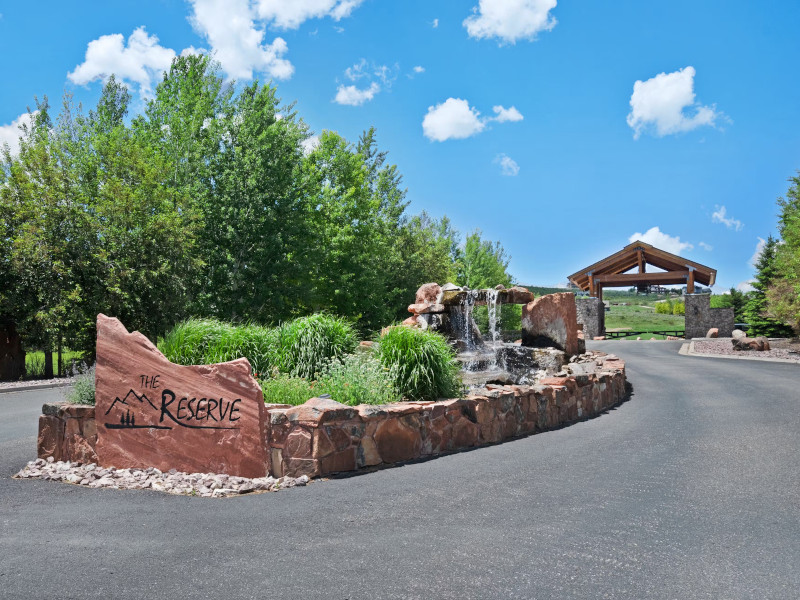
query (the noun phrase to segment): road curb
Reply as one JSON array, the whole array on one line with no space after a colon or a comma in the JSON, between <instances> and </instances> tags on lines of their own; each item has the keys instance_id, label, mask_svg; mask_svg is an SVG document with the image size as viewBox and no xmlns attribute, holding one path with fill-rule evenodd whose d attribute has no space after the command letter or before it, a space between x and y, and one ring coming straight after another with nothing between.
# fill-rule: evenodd
<instances>
[{"instance_id":1,"label":"road curb","mask_svg":"<svg viewBox=\"0 0 800 600\"><path fill-rule=\"evenodd\" d=\"M38 390L50 389L66 387L73 385L74 381L67 382L63 382L46 384L36 384L18 387L0 388L0 395L7 393L20 392Z\"/></svg>"}]
</instances>

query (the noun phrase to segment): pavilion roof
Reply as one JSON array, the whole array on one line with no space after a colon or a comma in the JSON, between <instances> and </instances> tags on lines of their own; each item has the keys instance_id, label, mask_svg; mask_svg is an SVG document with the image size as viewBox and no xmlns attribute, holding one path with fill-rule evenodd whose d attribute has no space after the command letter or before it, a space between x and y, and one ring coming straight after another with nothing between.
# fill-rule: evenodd
<instances>
[{"instance_id":1,"label":"pavilion roof","mask_svg":"<svg viewBox=\"0 0 800 600\"><path fill-rule=\"evenodd\" d=\"M709 267L657 248L649 244L637 240L626 246L621 250L569 276L569 280L582 290L591 291L592 284L599 284L603 287L624 287L648 284L665 285L686 283L689 277L689 273L693 271L693 281L708 286L715 284L716 270ZM664 270L662 272L646 272L645 264ZM625 273L636 267L639 271L635 273Z\"/></svg>"}]
</instances>

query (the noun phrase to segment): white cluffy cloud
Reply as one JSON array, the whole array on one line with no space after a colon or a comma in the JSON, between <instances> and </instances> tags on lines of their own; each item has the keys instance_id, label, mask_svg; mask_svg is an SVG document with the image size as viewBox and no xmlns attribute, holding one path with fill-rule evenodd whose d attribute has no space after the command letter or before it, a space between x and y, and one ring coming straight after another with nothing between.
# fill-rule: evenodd
<instances>
[{"instance_id":1,"label":"white cluffy cloud","mask_svg":"<svg viewBox=\"0 0 800 600\"><path fill-rule=\"evenodd\" d=\"M431 24L433 28L438 28L439 24L439 20L438 18L434 18Z\"/></svg>"},{"instance_id":2,"label":"white cluffy cloud","mask_svg":"<svg viewBox=\"0 0 800 600\"><path fill-rule=\"evenodd\" d=\"M498 122L514 122L523 120L523 115L513 106L507 109L500 105L497 105L492 108L496 115L493 119Z\"/></svg>"},{"instance_id":3,"label":"white cluffy cloud","mask_svg":"<svg viewBox=\"0 0 800 600\"><path fill-rule=\"evenodd\" d=\"M353 85L346 86L340 85L337 90L337 93L334 99L336 103L344 105L357 106L361 105L368 101L372 100L375 95L380 91L380 87L376 82L372 82L368 88L364 89L360 89Z\"/></svg>"},{"instance_id":4,"label":"white cluffy cloud","mask_svg":"<svg viewBox=\"0 0 800 600\"><path fill-rule=\"evenodd\" d=\"M486 38L498 38L503 42L514 43L520 39L534 39L539 32L552 30L558 22L549 12L556 7L557 0L480 0L478 6L473 8L473 14L462 21L470 37L481 39Z\"/></svg>"},{"instance_id":5,"label":"white cluffy cloud","mask_svg":"<svg viewBox=\"0 0 800 600\"><path fill-rule=\"evenodd\" d=\"M702 241L697 244L701 247L701 248L707 251L712 251L714 247Z\"/></svg>"},{"instance_id":6,"label":"white cluffy cloud","mask_svg":"<svg viewBox=\"0 0 800 600\"><path fill-rule=\"evenodd\" d=\"M736 289L741 292L744 293L750 292L755 290L752 284L756 281L751 279L752 280L747 280L740 283L736 285Z\"/></svg>"},{"instance_id":7,"label":"white cluffy cloud","mask_svg":"<svg viewBox=\"0 0 800 600\"><path fill-rule=\"evenodd\" d=\"M489 121L505 122L522 120L523 117L516 108L512 107L508 109L498 105L493 109L497 116L488 118L482 117L479 111L469 105L467 100L450 97L444 102L435 106L430 106L423 120L423 134L432 141L444 141L450 139L465 139L483 131Z\"/></svg>"},{"instance_id":8,"label":"white cluffy cloud","mask_svg":"<svg viewBox=\"0 0 800 600\"><path fill-rule=\"evenodd\" d=\"M754 253L748 262L749 262L749 265L755 268L766 245L766 240L758 236L758 241Z\"/></svg>"},{"instance_id":9,"label":"white cluffy cloud","mask_svg":"<svg viewBox=\"0 0 800 600\"><path fill-rule=\"evenodd\" d=\"M414 66L413 69L414 72L418 74L424 73L425 72L425 68L421 66Z\"/></svg>"},{"instance_id":10,"label":"white cluffy cloud","mask_svg":"<svg viewBox=\"0 0 800 600\"><path fill-rule=\"evenodd\" d=\"M670 253L678 255L685 250L693 250L693 244L686 242L682 242L678 236L671 236L663 232L656 226L643 233L635 233L628 238L630 243L638 240Z\"/></svg>"},{"instance_id":11,"label":"white cluffy cloud","mask_svg":"<svg viewBox=\"0 0 800 600\"><path fill-rule=\"evenodd\" d=\"M20 116L9 124L0 126L0 150L7 143L12 155L17 153L19 149L19 139L22 134L21 127L25 126L30 128L32 121L32 117L36 114L36 110L32 113L25 113Z\"/></svg>"},{"instance_id":12,"label":"white cluffy cloud","mask_svg":"<svg viewBox=\"0 0 800 600\"><path fill-rule=\"evenodd\" d=\"M518 163L504 153L501 153L495 157L493 162L500 165L501 169L501 174L505 176L517 176L520 169Z\"/></svg>"},{"instance_id":13,"label":"white cluffy cloud","mask_svg":"<svg viewBox=\"0 0 800 600\"><path fill-rule=\"evenodd\" d=\"M634 131L634 138L638 138L643 132L653 129L657 137L689 131L705 125L714 126L717 120L725 118L723 114L717 111L715 106L705 106L695 102L694 83L695 70L691 65L672 73L661 73L645 81L636 80L630 101L631 111L627 118L627 123ZM686 110L693 112L690 116Z\"/></svg>"},{"instance_id":14,"label":"white cluffy cloud","mask_svg":"<svg viewBox=\"0 0 800 600\"><path fill-rule=\"evenodd\" d=\"M122 34L104 35L88 43L84 61L68 74L68 78L75 84L84 85L99 79L107 79L112 73L126 83L138 84L140 94L144 97L151 96L153 84L170 65L175 55L175 51L160 45L157 37L147 33L144 27L139 27L128 37L127 44Z\"/></svg>"},{"instance_id":15,"label":"white cluffy cloud","mask_svg":"<svg viewBox=\"0 0 800 600\"><path fill-rule=\"evenodd\" d=\"M318 135L312 135L305 139L300 142L304 154L307 155L314 151L318 147L320 143L320 139Z\"/></svg>"},{"instance_id":16,"label":"white cluffy cloud","mask_svg":"<svg viewBox=\"0 0 800 600\"><path fill-rule=\"evenodd\" d=\"M359 62L346 69L344 74L347 79L354 82L365 80L370 82L368 86L360 88L355 85L345 85L341 83L338 87L334 102L344 105L358 106L373 99L376 94L381 91L382 87L391 87L397 76L398 66L390 67L386 65L375 65L362 58Z\"/></svg>"},{"instance_id":17,"label":"white cluffy cloud","mask_svg":"<svg viewBox=\"0 0 800 600\"><path fill-rule=\"evenodd\" d=\"M296 29L305 21L314 18L332 17L336 22L348 16L365 0L255 0L256 15L261 19L271 22L276 27L284 29Z\"/></svg>"},{"instance_id":18,"label":"white cluffy cloud","mask_svg":"<svg viewBox=\"0 0 800 600\"><path fill-rule=\"evenodd\" d=\"M741 221L732 217L727 216L727 208L723 205L721 206L717 205L715 211L712 215L712 222L724 224L729 229L734 229L735 231L739 231L744 227Z\"/></svg>"},{"instance_id":19,"label":"white cluffy cloud","mask_svg":"<svg viewBox=\"0 0 800 600\"><path fill-rule=\"evenodd\" d=\"M265 42L265 31L255 24L256 13L247 0L190 0L193 7L193 12L190 21L199 34L206 38L225 72L232 78L243 79L252 79L255 71L277 79L287 79L293 74L294 66L282 56L289 50L284 39L277 37L270 43Z\"/></svg>"}]
</instances>

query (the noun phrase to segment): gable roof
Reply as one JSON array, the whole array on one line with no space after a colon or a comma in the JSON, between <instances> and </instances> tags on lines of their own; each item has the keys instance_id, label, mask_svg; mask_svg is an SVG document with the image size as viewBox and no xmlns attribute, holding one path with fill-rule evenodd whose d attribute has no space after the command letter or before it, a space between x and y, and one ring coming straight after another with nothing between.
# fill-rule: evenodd
<instances>
[{"instance_id":1,"label":"gable roof","mask_svg":"<svg viewBox=\"0 0 800 600\"><path fill-rule=\"evenodd\" d=\"M590 278L604 287L623 287L655 283L664 285L685 283L688 279L689 272L693 272L694 281L707 286L713 285L716 277L716 270L709 267L657 248L638 240L626 246L621 250L569 276L569 280L582 290L591 291ZM625 273L631 269L638 266L650 265L664 270L664 272L651 272Z\"/></svg>"}]
</instances>

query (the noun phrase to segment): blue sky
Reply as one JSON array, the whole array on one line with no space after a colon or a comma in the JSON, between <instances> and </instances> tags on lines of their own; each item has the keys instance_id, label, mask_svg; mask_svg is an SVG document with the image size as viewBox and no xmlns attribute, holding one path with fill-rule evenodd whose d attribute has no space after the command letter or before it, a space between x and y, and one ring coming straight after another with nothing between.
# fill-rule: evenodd
<instances>
[{"instance_id":1,"label":"blue sky","mask_svg":"<svg viewBox=\"0 0 800 600\"><path fill-rule=\"evenodd\" d=\"M174 53L211 50L231 78L273 80L284 102L292 102L313 131L335 130L351 140L374 124L379 143L403 174L412 211L448 216L463 233L479 228L488 239L500 240L512 257L510 271L522 283L544 285L563 283L567 275L623 247L633 236L718 269L718 289L745 284L752 276L751 261L762 239L775 232L777 200L800 165L800 80L796 76L800 54L800 2L783 1L561 2L554 0L153 0L71 3L46 1L33 10L29 3L0 1L0 55L4 56L0 92L0 140L14 144L16 125L37 96L46 95L57 106L65 89L89 106L95 102L103 80L113 70L130 85L140 107Z\"/></svg>"}]
</instances>

